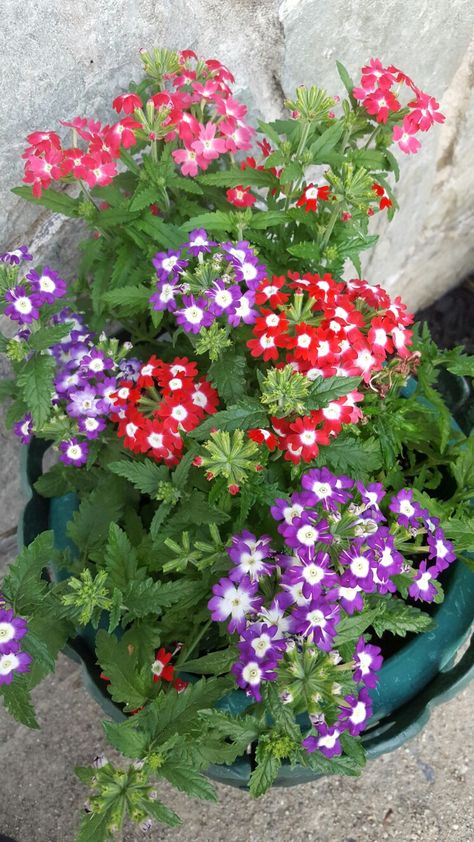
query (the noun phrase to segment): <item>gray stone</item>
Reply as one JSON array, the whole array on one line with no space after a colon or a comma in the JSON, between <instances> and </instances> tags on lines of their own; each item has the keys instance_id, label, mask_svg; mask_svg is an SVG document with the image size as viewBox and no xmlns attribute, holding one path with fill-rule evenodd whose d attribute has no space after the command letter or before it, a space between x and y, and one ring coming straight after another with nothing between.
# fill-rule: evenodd
<instances>
[{"instance_id":1,"label":"gray stone","mask_svg":"<svg viewBox=\"0 0 474 842\"><path fill-rule=\"evenodd\" d=\"M21 155L26 134L36 129L56 129L59 120L81 115L111 119L110 99L141 71L137 51L142 46L190 47L203 55L218 57L235 72L238 92L248 104L252 114L272 118L281 113L285 96L291 95L296 85L316 83L335 93L342 89L334 66L338 57L354 75L369 56L378 55L407 71L421 87L439 98L448 120L424 139L422 153L405 160L398 195L402 210L390 226L379 222L381 241L365 262L367 278L403 295L412 308L429 303L472 269L473 249L470 236L474 206L474 153L471 141L474 118L472 97L474 5L468 0L442 0L436 4L401 2L381 5L377 0L258 0L170 0L84 1L79 5L73 0L51 0L46 8L39 0L31 0L26 6L18 0L9 0L2 11L3 57L1 70L3 143L0 152L0 188L4 193L0 213L3 246L33 240L38 258L54 259L58 267L73 270L77 256L77 223L52 220L49 214L14 197L7 190L21 180Z\"/></svg>"}]
</instances>

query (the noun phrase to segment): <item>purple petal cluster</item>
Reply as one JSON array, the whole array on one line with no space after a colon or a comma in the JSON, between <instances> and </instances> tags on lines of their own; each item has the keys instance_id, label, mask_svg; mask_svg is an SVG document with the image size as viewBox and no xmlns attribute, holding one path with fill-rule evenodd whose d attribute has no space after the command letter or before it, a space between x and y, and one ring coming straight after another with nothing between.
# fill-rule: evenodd
<instances>
[{"instance_id":1,"label":"purple petal cluster","mask_svg":"<svg viewBox=\"0 0 474 842\"><path fill-rule=\"evenodd\" d=\"M157 253L153 259L158 281L150 302L154 310L175 313L177 323L185 332L197 334L203 328L209 327L216 319L222 318L234 327L242 323L253 324L258 314L254 308L256 290L266 271L247 241L219 244L209 239L206 229L195 229L190 234L189 239L180 249ZM194 274L199 267L213 269L213 279L207 287L199 286L199 292L191 286Z\"/></svg>"},{"instance_id":2,"label":"purple petal cluster","mask_svg":"<svg viewBox=\"0 0 474 842\"><path fill-rule=\"evenodd\" d=\"M277 681L280 670L290 665L294 651L322 653L336 665L341 658L334 649L340 621L363 610L370 594L389 594L397 590L397 576L410 576L409 596L430 603L437 595L436 576L455 560L452 544L446 538L439 522L417 503L412 489L403 489L393 496L387 496L381 483L364 484L347 476L336 476L326 468L316 468L303 475L300 490L288 498L277 498L270 510L283 546L269 535L258 537L248 531L234 535L227 550L231 565L228 576L215 584L209 606L214 621L228 622L228 632L238 634L239 659L232 669L237 684L256 700L260 700L263 681ZM348 693L347 677L343 687L334 679L336 707L312 721L313 729L302 743L308 751L320 751L328 758L342 753L341 733L359 736L371 714L369 691L376 686L378 673L383 661L380 648L360 637L355 645L349 665L343 665L346 677L349 668L354 690Z\"/></svg>"},{"instance_id":3,"label":"purple petal cluster","mask_svg":"<svg viewBox=\"0 0 474 842\"><path fill-rule=\"evenodd\" d=\"M29 325L38 320L40 315L40 308L45 304L51 304L66 294L66 282L53 270L46 266L41 272L30 270L21 281L5 291L4 298L7 303L5 314L12 320L17 322L21 325ZM6 263L17 266L24 261L28 261L32 259L25 246L21 246L18 250L0 255L0 261Z\"/></svg>"},{"instance_id":4,"label":"purple petal cluster","mask_svg":"<svg viewBox=\"0 0 474 842\"><path fill-rule=\"evenodd\" d=\"M12 609L2 609L0 611L0 685L5 684L11 684L14 677L15 673L23 673L29 671L30 666L32 659L29 654L20 650L20 645L19 641L26 635L28 630L26 621L20 617L15 617Z\"/></svg>"}]
</instances>

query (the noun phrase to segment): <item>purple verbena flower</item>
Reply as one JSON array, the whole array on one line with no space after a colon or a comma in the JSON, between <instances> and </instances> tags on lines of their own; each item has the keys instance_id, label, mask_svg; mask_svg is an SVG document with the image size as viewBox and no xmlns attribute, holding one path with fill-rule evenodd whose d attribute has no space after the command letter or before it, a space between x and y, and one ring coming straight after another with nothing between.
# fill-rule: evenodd
<instances>
[{"instance_id":1,"label":"purple verbena flower","mask_svg":"<svg viewBox=\"0 0 474 842\"><path fill-rule=\"evenodd\" d=\"M272 557L273 551L270 546L271 542L271 536L263 536L257 540L255 535L245 530L240 534L232 536L232 546L227 549L228 555L235 565L229 574L231 581L239 581L244 577L249 577L251 581L257 580L264 575L270 575L273 569L273 564L269 564L266 560Z\"/></svg>"},{"instance_id":2,"label":"purple verbena flower","mask_svg":"<svg viewBox=\"0 0 474 842\"><path fill-rule=\"evenodd\" d=\"M405 488L392 497L389 505L389 509L398 515L398 522L404 527L409 528L417 525L417 520L422 514L421 506L413 500L413 490Z\"/></svg>"},{"instance_id":3,"label":"purple verbena flower","mask_svg":"<svg viewBox=\"0 0 474 842\"><path fill-rule=\"evenodd\" d=\"M379 527L376 533L367 537L367 543L374 552L374 558L376 565L378 575L381 579L401 573L404 560L402 554L396 550L394 538L387 527Z\"/></svg>"},{"instance_id":4,"label":"purple verbena flower","mask_svg":"<svg viewBox=\"0 0 474 842\"><path fill-rule=\"evenodd\" d=\"M337 487L338 480L347 480L350 478L342 477L337 477L326 468L321 469L314 469L303 475L301 482L302 486L308 493L308 504L314 506L320 503L325 509L332 510L337 509L338 505L346 502L352 498L350 492L346 490L347 486L343 487Z\"/></svg>"},{"instance_id":5,"label":"purple verbena flower","mask_svg":"<svg viewBox=\"0 0 474 842\"><path fill-rule=\"evenodd\" d=\"M18 651L18 642L28 631L26 620L20 617L15 617L12 609L4 610L0 608L0 655Z\"/></svg>"},{"instance_id":6,"label":"purple verbena flower","mask_svg":"<svg viewBox=\"0 0 474 842\"><path fill-rule=\"evenodd\" d=\"M356 483L356 487L360 494L364 504L369 507L379 509L379 504L385 495L385 491L382 483L371 483L365 486L362 482L358 481Z\"/></svg>"},{"instance_id":7,"label":"purple verbena flower","mask_svg":"<svg viewBox=\"0 0 474 842\"><path fill-rule=\"evenodd\" d=\"M438 571L436 566L427 569L427 561L422 561L412 583L409 587L408 592L413 599L428 602L432 602L435 598L438 592L433 582L436 578Z\"/></svg>"},{"instance_id":8,"label":"purple verbena flower","mask_svg":"<svg viewBox=\"0 0 474 842\"><path fill-rule=\"evenodd\" d=\"M181 291L181 285L172 280L164 280L157 283L155 292L152 295L149 300L152 305L154 310L159 311L163 311L174 312L177 307L176 297Z\"/></svg>"},{"instance_id":9,"label":"purple verbena flower","mask_svg":"<svg viewBox=\"0 0 474 842\"><path fill-rule=\"evenodd\" d=\"M383 660L380 647L375 646L365 643L364 638L360 637L356 646L354 655L355 671L353 677L355 682L359 683L363 682L367 687L373 688L376 686L378 679L376 672L382 666Z\"/></svg>"},{"instance_id":10,"label":"purple verbena flower","mask_svg":"<svg viewBox=\"0 0 474 842\"><path fill-rule=\"evenodd\" d=\"M53 304L55 300L64 296L67 288L66 281L61 278L58 273L46 266L41 273L32 270L25 276L30 282L32 288L39 296L42 302Z\"/></svg>"},{"instance_id":11,"label":"purple verbena flower","mask_svg":"<svg viewBox=\"0 0 474 842\"><path fill-rule=\"evenodd\" d=\"M70 390L69 397L70 402L67 406L66 410L69 416L73 418L83 416L93 417L99 414L98 403L98 399L95 386L85 383L82 388Z\"/></svg>"},{"instance_id":12,"label":"purple verbena flower","mask_svg":"<svg viewBox=\"0 0 474 842\"><path fill-rule=\"evenodd\" d=\"M203 298L196 298L192 296L183 296L182 301L184 307L176 312L176 317L177 323L187 332L198 334L202 327L208 327L215 319L214 315L207 310L207 301Z\"/></svg>"},{"instance_id":13,"label":"purple verbena flower","mask_svg":"<svg viewBox=\"0 0 474 842\"><path fill-rule=\"evenodd\" d=\"M101 432L106 428L106 423L104 419L100 417L82 417L78 419L78 430L85 435L87 439L92 440L98 438L100 432Z\"/></svg>"},{"instance_id":14,"label":"purple verbena flower","mask_svg":"<svg viewBox=\"0 0 474 842\"><path fill-rule=\"evenodd\" d=\"M155 255L152 262L156 269L158 277L162 280L166 281L170 278L175 278L178 274L182 273L187 266L189 261L183 259L181 250L172 250L165 252L160 252Z\"/></svg>"},{"instance_id":15,"label":"purple verbena flower","mask_svg":"<svg viewBox=\"0 0 474 842\"><path fill-rule=\"evenodd\" d=\"M60 459L64 464L69 465L80 466L86 463L88 455L88 446L86 442L79 442L75 436L68 440L60 442L59 447L60 455Z\"/></svg>"},{"instance_id":16,"label":"purple verbena flower","mask_svg":"<svg viewBox=\"0 0 474 842\"><path fill-rule=\"evenodd\" d=\"M24 286L18 285L16 287L7 290L4 295L5 300L9 303L5 310L5 314L10 318L23 324L29 324L39 318L39 307L43 301L37 293L29 293Z\"/></svg>"},{"instance_id":17,"label":"purple verbena flower","mask_svg":"<svg viewBox=\"0 0 474 842\"><path fill-rule=\"evenodd\" d=\"M242 321L243 322L248 325L253 324L256 320L258 314L256 309L254 308L255 302L255 294L252 290L243 294L236 300L227 317L230 325L234 327L238 327Z\"/></svg>"},{"instance_id":18,"label":"purple verbena flower","mask_svg":"<svg viewBox=\"0 0 474 842\"><path fill-rule=\"evenodd\" d=\"M369 548L364 549L365 539L358 538L352 544L349 549L345 550L340 554L339 558L340 564L347 565L347 569L343 574L341 578L341 583L346 586L351 587L358 585L366 592L374 591L373 568L375 561L373 551Z\"/></svg>"},{"instance_id":19,"label":"purple verbena flower","mask_svg":"<svg viewBox=\"0 0 474 842\"><path fill-rule=\"evenodd\" d=\"M287 608L294 602L291 595L287 593L278 593L271 603L269 607L261 606L258 611L258 617L262 619L266 624L276 627L275 637L281 638L290 631L291 623L291 619L286 613Z\"/></svg>"},{"instance_id":20,"label":"purple verbena flower","mask_svg":"<svg viewBox=\"0 0 474 842\"><path fill-rule=\"evenodd\" d=\"M306 737L302 742L303 747L310 753L319 750L325 757L330 758L336 756L340 756L342 752L342 747L339 739L343 729L335 725L329 726L325 723L318 724L318 735L316 736L311 734Z\"/></svg>"},{"instance_id":21,"label":"purple verbena flower","mask_svg":"<svg viewBox=\"0 0 474 842\"><path fill-rule=\"evenodd\" d=\"M31 413L26 413L23 418L18 421L14 426L14 430L15 434L19 437L22 444L28 444L31 440L33 436L33 426Z\"/></svg>"},{"instance_id":22,"label":"purple verbena flower","mask_svg":"<svg viewBox=\"0 0 474 842\"><path fill-rule=\"evenodd\" d=\"M260 685L264 681L271 681L277 679L277 674L275 670L276 665L276 661L258 661L255 659L243 662L240 661L233 665L231 670L236 678L236 682L241 689L246 689L248 694L253 696L257 701L261 701Z\"/></svg>"},{"instance_id":23,"label":"purple verbena flower","mask_svg":"<svg viewBox=\"0 0 474 842\"><path fill-rule=\"evenodd\" d=\"M190 233L188 242L185 244L191 255L195 257L202 253L209 252L212 247L216 246L216 243L210 240L205 229L201 228L192 230Z\"/></svg>"},{"instance_id":24,"label":"purple verbena flower","mask_svg":"<svg viewBox=\"0 0 474 842\"><path fill-rule=\"evenodd\" d=\"M304 597L315 599L321 595L324 588L330 587L335 581L336 577L336 573L330 566L330 558L327 552L317 552L312 551L300 557L298 562L287 569L283 575L280 583L284 586L288 585L292 586L301 583Z\"/></svg>"},{"instance_id":25,"label":"purple verbena flower","mask_svg":"<svg viewBox=\"0 0 474 842\"><path fill-rule=\"evenodd\" d=\"M358 584L351 587L340 585L335 592L342 608L350 615L354 614L355 611L362 611L364 606L363 594L362 589Z\"/></svg>"},{"instance_id":26,"label":"purple verbena flower","mask_svg":"<svg viewBox=\"0 0 474 842\"><path fill-rule=\"evenodd\" d=\"M265 623L259 622L251 624L242 632L238 646L241 656L241 660L256 659L260 661L265 659L278 660L283 656L286 648L286 641L279 636L277 625L270 626Z\"/></svg>"},{"instance_id":27,"label":"purple verbena flower","mask_svg":"<svg viewBox=\"0 0 474 842\"><path fill-rule=\"evenodd\" d=\"M30 261L34 258L29 254L27 246L23 245L14 250L10 252L5 252L0 255L0 262L7 263L14 265L19 265L23 261Z\"/></svg>"},{"instance_id":28,"label":"purple verbena flower","mask_svg":"<svg viewBox=\"0 0 474 842\"><path fill-rule=\"evenodd\" d=\"M228 578L222 578L212 589L214 595L208 603L208 607L211 612L212 619L217 622L222 622L231 617L228 627L229 632L241 632L245 629L247 616L255 613L261 605L261 599L256 594L258 587L258 582L251 582L248 577L244 577L236 584Z\"/></svg>"},{"instance_id":29,"label":"purple verbena flower","mask_svg":"<svg viewBox=\"0 0 474 842\"><path fill-rule=\"evenodd\" d=\"M29 671L32 660L31 656L28 653L20 651L11 651L6 654L0 654L0 685L5 684L10 684L13 680L15 673L24 673Z\"/></svg>"},{"instance_id":30,"label":"purple verbena flower","mask_svg":"<svg viewBox=\"0 0 474 842\"><path fill-rule=\"evenodd\" d=\"M345 726L352 736L358 736L364 729L366 723L372 714L371 700L367 688L362 688L357 696L351 694L345 697L344 701L344 705L341 709L340 720Z\"/></svg>"},{"instance_id":31,"label":"purple verbena flower","mask_svg":"<svg viewBox=\"0 0 474 842\"><path fill-rule=\"evenodd\" d=\"M427 541L429 548L428 559L436 559L435 567L439 573L448 568L449 564L456 560L456 556L454 552L454 545L446 539L444 532L440 527L436 527L433 533L427 533Z\"/></svg>"},{"instance_id":32,"label":"purple verbena flower","mask_svg":"<svg viewBox=\"0 0 474 842\"><path fill-rule=\"evenodd\" d=\"M288 546L300 549L310 548L314 547L317 543L332 543L332 536L329 531L329 523L325 520L318 520L314 514L305 511L299 517L295 517L291 524L286 524L282 527L281 532Z\"/></svg>"},{"instance_id":33,"label":"purple verbena flower","mask_svg":"<svg viewBox=\"0 0 474 842\"><path fill-rule=\"evenodd\" d=\"M223 280L217 280L210 289L207 290L205 294L209 301L209 309L216 317L225 314L233 308L241 296L241 289L236 285L226 286Z\"/></svg>"},{"instance_id":34,"label":"purple verbena flower","mask_svg":"<svg viewBox=\"0 0 474 842\"><path fill-rule=\"evenodd\" d=\"M336 635L336 627L340 618L340 607L327 597L322 597L311 601L307 606L298 606L292 610L292 624L294 632L313 640L317 647L326 652L331 651Z\"/></svg>"},{"instance_id":35,"label":"purple verbena flower","mask_svg":"<svg viewBox=\"0 0 474 842\"><path fill-rule=\"evenodd\" d=\"M81 372L88 373L92 376L97 376L102 374L103 372L112 370L115 366L113 359L105 357L105 354L97 348L92 348L89 352L82 357L79 361Z\"/></svg>"}]
</instances>

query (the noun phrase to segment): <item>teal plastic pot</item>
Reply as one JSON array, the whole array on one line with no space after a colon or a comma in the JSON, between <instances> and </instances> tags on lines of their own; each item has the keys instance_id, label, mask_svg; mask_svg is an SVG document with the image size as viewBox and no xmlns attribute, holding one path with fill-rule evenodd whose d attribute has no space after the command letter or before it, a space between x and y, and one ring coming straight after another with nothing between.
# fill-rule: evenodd
<instances>
[{"instance_id":1,"label":"teal plastic pot","mask_svg":"<svg viewBox=\"0 0 474 842\"><path fill-rule=\"evenodd\" d=\"M417 734L428 720L433 707L457 694L474 675L474 639L458 662L455 657L469 634L474 618L474 575L460 561L452 567L444 601L435 611L436 628L411 639L394 655L386 659L380 671L377 689L371 691L373 702L373 717L362 737L370 759L397 748ZM29 497L19 528L19 543L28 545L42 530L53 529L57 549L71 548L75 550L66 533L67 524L78 505L74 493L49 500L41 497L33 488L33 484L42 472L42 459L46 446L44 442L34 441L24 450L22 474L24 487ZM90 692L108 716L119 722L126 718L119 707L112 702L99 675L94 652L94 631L90 629L68 644L66 653L82 664L85 682ZM207 773L212 779L243 788L247 787L251 769L251 760L245 757L228 766L210 766ZM283 765L275 785L288 786L304 783L320 777L308 769ZM251 702L242 690L234 690L219 703L219 707L234 714L242 713Z\"/></svg>"}]
</instances>

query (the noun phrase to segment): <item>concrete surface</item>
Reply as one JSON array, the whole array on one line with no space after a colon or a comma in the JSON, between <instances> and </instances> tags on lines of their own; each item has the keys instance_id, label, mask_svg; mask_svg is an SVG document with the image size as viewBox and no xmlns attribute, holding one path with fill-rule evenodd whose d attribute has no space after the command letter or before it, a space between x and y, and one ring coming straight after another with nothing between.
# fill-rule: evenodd
<instances>
[{"instance_id":1,"label":"concrete surface","mask_svg":"<svg viewBox=\"0 0 474 842\"><path fill-rule=\"evenodd\" d=\"M390 0L382 5L379 0L215 0L66 0L7 0L2 9L3 60L0 67L2 144L0 151L0 222L2 247L33 240L41 257L68 264L75 248L75 226L49 216L8 194L8 189L20 181L25 136L32 130L57 128L59 120L81 115L111 120L111 98L141 71L136 51L141 47L193 48L202 56L219 58L235 72L238 91L254 113L271 119L281 113L285 97L292 95L297 84L318 84L332 93L342 93L334 62L339 58L355 77L369 56L380 56L386 64L395 63L429 93L439 99L448 120L423 139L423 149L417 156L404 156L402 178L397 192L403 209L373 253L366 256L367 278L402 294L414 309L431 302L468 272L473 264L472 221L474 214L474 146L471 141L474 119L474 6L471 0L419 0Z\"/></svg>"},{"instance_id":2,"label":"concrete surface","mask_svg":"<svg viewBox=\"0 0 474 842\"><path fill-rule=\"evenodd\" d=\"M361 780L334 778L293 788L274 790L256 802L241 792L218 785L219 803L191 801L167 785L159 785L160 797L178 812L186 824L180 829L156 828L147 838L152 842L351 842L470 842L474 839L474 684L458 697L435 711L427 727L417 738L395 752L371 762ZM29 731L11 720L0 705L0 831L20 842L73 842L86 792L74 775L73 766L87 764L103 750L112 760L115 754L107 749L100 724L102 712L83 687L79 667L61 656L56 672L34 691L41 731ZM14 531L22 504L18 478L19 446L0 426L0 575L16 550ZM121 842L137 842L145 837L139 832L128 828Z\"/></svg>"}]
</instances>

